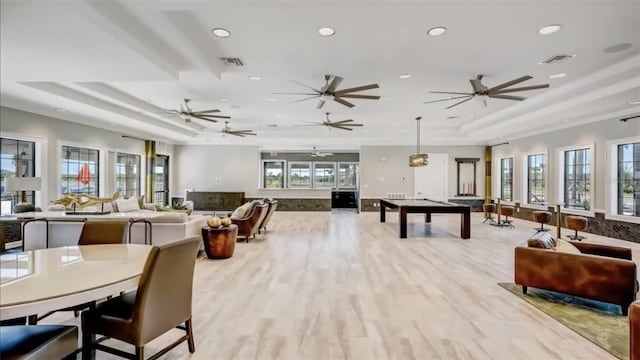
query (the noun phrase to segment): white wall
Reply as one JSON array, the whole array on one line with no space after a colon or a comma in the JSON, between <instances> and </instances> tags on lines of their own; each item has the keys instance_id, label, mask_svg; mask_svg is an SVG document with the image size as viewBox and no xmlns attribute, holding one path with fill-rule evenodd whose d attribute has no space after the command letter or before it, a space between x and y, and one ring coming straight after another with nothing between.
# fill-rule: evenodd
<instances>
[{"instance_id":1,"label":"white wall","mask_svg":"<svg viewBox=\"0 0 640 360\"><path fill-rule=\"evenodd\" d=\"M557 149L569 146L595 144L594 153L595 167L594 185L592 209L600 212L604 210L607 196L605 189L606 178L610 175L605 165L607 141L617 139L627 138L640 135L640 121L636 118L623 123L617 119L613 119L553 132L510 141L508 145L493 147L493 161L495 165L501 157L515 156L514 167L514 201L520 201L524 198L523 193L523 169L526 165L522 158L524 154L534 151L547 150L548 154L547 164L547 194L549 201L553 203L562 201L557 198L559 180L558 175L558 162ZM494 189L499 178L499 173L493 175Z\"/></svg>"},{"instance_id":2,"label":"white wall","mask_svg":"<svg viewBox=\"0 0 640 360\"><path fill-rule=\"evenodd\" d=\"M96 148L100 150L100 196L111 195L115 190L115 181L106 178L111 176L115 177L115 169L107 169L107 152L112 151L124 152L141 155L142 169L145 169L144 154L144 142L135 139L125 138L119 133L44 116L5 107L0 107L0 136L11 138L17 137L35 141L41 145L40 153L35 156L41 156L43 161L35 160L41 167L39 172L36 168L36 175L43 177L43 191L36 195L37 199L36 206L46 207L48 202L59 197L60 193L59 181L60 177L60 149L63 144ZM156 145L158 154L170 155L170 166L173 166L173 145L160 143ZM145 177L143 172L141 176L142 193L144 193Z\"/></svg>"},{"instance_id":3,"label":"white wall","mask_svg":"<svg viewBox=\"0 0 640 360\"><path fill-rule=\"evenodd\" d=\"M360 180L361 198L377 198L384 197L388 193L395 192L406 193L408 197L414 195L414 169L409 166L408 157L416 151L415 146L362 146L360 150ZM449 155L448 174L448 198L454 197L457 193L457 169L455 158L479 158L477 165L476 188L478 197L484 196L484 146L421 146L422 153L440 153Z\"/></svg>"}]
</instances>

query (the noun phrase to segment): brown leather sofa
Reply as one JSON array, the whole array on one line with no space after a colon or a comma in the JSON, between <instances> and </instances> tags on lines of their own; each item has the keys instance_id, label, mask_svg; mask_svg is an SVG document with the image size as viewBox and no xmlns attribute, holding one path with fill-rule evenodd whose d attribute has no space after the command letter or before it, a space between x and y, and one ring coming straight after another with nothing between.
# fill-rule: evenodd
<instances>
[{"instance_id":1,"label":"brown leather sofa","mask_svg":"<svg viewBox=\"0 0 640 360\"><path fill-rule=\"evenodd\" d=\"M630 340L630 360L640 360L640 301L636 301L632 303L629 309Z\"/></svg>"},{"instance_id":2,"label":"brown leather sofa","mask_svg":"<svg viewBox=\"0 0 640 360\"><path fill-rule=\"evenodd\" d=\"M637 278L636 265L632 260L632 253L630 249L621 247L577 242L571 242L582 254L574 254L526 246L522 245L515 248L515 283L523 286L523 292L527 293L527 286L554 291L620 305L623 315L627 314L629 306L636 298L637 286Z\"/></svg>"},{"instance_id":3,"label":"brown leather sofa","mask_svg":"<svg viewBox=\"0 0 640 360\"><path fill-rule=\"evenodd\" d=\"M264 200L266 201L264 202L268 204L268 209L266 215L263 220L260 226L258 231L260 232L264 231L266 233L267 229L267 226L270 220L272 215L276 209L278 204L278 200Z\"/></svg>"},{"instance_id":4,"label":"brown leather sofa","mask_svg":"<svg viewBox=\"0 0 640 360\"><path fill-rule=\"evenodd\" d=\"M252 206L250 211L245 215L241 218L231 218L232 223L238 225L238 237L244 237L247 243L251 236L255 237L255 235L258 231L267 213L268 207L269 205L265 203L257 203Z\"/></svg>"}]
</instances>

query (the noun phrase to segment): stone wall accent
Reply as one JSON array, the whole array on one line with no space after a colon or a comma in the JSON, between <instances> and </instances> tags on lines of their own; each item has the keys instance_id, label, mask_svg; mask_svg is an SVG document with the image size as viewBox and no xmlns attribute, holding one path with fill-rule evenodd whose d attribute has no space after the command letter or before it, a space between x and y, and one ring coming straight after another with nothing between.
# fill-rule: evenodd
<instances>
[{"instance_id":1,"label":"stone wall accent","mask_svg":"<svg viewBox=\"0 0 640 360\"><path fill-rule=\"evenodd\" d=\"M370 212L379 211L379 206L378 208L379 203L379 199L360 199L360 211L363 212Z\"/></svg>"},{"instance_id":2,"label":"stone wall accent","mask_svg":"<svg viewBox=\"0 0 640 360\"><path fill-rule=\"evenodd\" d=\"M633 242L640 243L640 224L618 221L605 218L605 213L596 212L594 217L587 217L589 222L586 232L594 234ZM517 202L515 205L514 217L516 218L533 221L533 212L538 210L520 206ZM564 218L569 214L561 213L561 225L564 230L562 231L563 237L573 231L565 228ZM557 220L554 206L547 208L553 215L550 225L556 226Z\"/></svg>"},{"instance_id":3,"label":"stone wall accent","mask_svg":"<svg viewBox=\"0 0 640 360\"><path fill-rule=\"evenodd\" d=\"M223 210L234 210L245 202L245 192L187 192L187 200L190 200L194 202L194 210L198 211Z\"/></svg>"},{"instance_id":4,"label":"stone wall accent","mask_svg":"<svg viewBox=\"0 0 640 360\"><path fill-rule=\"evenodd\" d=\"M278 205L276 211L331 211L331 199L315 199L293 198L273 198L278 201ZM247 201L250 201L263 198L248 198Z\"/></svg>"}]
</instances>

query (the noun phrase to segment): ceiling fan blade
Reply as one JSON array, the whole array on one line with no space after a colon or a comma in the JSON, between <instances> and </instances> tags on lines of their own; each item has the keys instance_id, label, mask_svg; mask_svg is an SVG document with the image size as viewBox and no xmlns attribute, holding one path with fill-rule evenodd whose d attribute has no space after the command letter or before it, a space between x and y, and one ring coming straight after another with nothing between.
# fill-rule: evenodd
<instances>
[{"instance_id":1,"label":"ceiling fan blade","mask_svg":"<svg viewBox=\"0 0 640 360\"><path fill-rule=\"evenodd\" d=\"M381 96L367 95L348 94L344 94L339 96L339 97L343 98L347 98L366 99L379 100Z\"/></svg>"},{"instance_id":2,"label":"ceiling fan blade","mask_svg":"<svg viewBox=\"0 0 640 360\"><path fill-rule=\"evenodd\" d=\"M216 118L225 119L230 119L231 117L232 116L218 115L206 115L194 114L190 114L190 116L195 117L207 118L212 119Z\"/></svg>"},{"instance_id":3,"label":"ceiling fan blade","mask_svg":"<svg viewBox=\"0 0 640 360\"><path fill-rule=\"evenodd\" d=\"M471 95L468 95L466 96L452 97L448 98L431 101L424 102L424 104L435 103L435 102L448 101L456 99L459 99L468 97Z\"/></svg>"},{"instance_id":4,"label":"ceiling fan blade","mask_svg":"<svg viewBox=\"0 0 640 360\"><path fill-rule=\"evenodd\" d=\"M538 89L549 88L550 84L540 84L542 85L537 85L522 87L499 90L494 92L489 93L492 94L499 94L513 92L525 91L534 90Z\"/></svg>"},{"instance_id":5,"label":"ceiling fan blade","mask_svg":"<svg viewBox=\"0 0 640 360\"><path fill-rule=\"evenodd\" d=\"M237 133L230 131L223 131L224 134L227 134L240 137L244 137L246 135Z\"/></svg>"},{"instance_id":6,"label":"ceiling fan blade","mask_svg":"<svg viewBox=\"0 0 640 360\"><path fill-rule=\"evenodd\" d=\"M335 121L330 123L333 124L343 124L355 121L351 119L347 119L349 120Z\"/></svg>"},{"instance_id":7,"label":"ceiling fan blade","mask_svg":"<svg viewBox=\"0 0 640 360\"><path fill-rule=\"evenodd\" d=\"M191 115L191 117L198 119L207 121L214 122L214 123L218 121L216 119L203 117L201 116Z\"/></svg>"},{"instance_id":8,"label":"ceiling fan blade","mask_svg":"<svg viewBox=\"0 0 640 360\"><path fill-rule=\"evenodd\" d=\"M334 99L333 100L337 102L350 108L353 108L355 105L349 102L338 97L334 97Z\"/></svg>"},{"instance_id":9,"label":"ceiling fan blade","mask_svg":"<svg viewBox=\"0 0 640 360\"><path fill-rule=\"evenodd\" d=\"M323 99L321 99L318 104L316 108L319 109L320 109L324 106L325 102L325 100Z\"/></svg>"},{"instance_id":10,"label":"ceiling fan blade","mask_svg":"<svg viewBox=\"0 0 640 360\"><path fill-rule=\"evenodd\" d=\"M251 131L253 130L238 130L236 131L228 131L229 134L239 136L252 135L256 135L258 134Z\"/></svg>"},{"instance_id":11,"label":"ceiling fan blade","mask_svg":"<svg viewBox=\"0 0 640 360\"><path fill-rule=\"evenodd\" d=\"M350 131L354 130L351 128L345 127L335 126L337 127L332 127L332 128L344 130Z\"/></svg>"},{"instance_id":12,"label":"ceiling fan blade","mask_svg":"<svg viewBox=\"0 0 640 360\"><path fill-rule=\"evenodd\" d=\"M307 97L294 101L293 101L290 103L295 103L304 101L316 98L320 96L321 95L315 95Z\"/></svg>"},{"instance_id":13,"label":"ceiling fan blade","mask_svg":"<svg viewBox=\"0 0 640 360\"><path fill-rule=\"evenodd\" d=\"M300 82L294 80L290 80L290 82L292 82L296 84L300 85L309 89L310 89L319 94L322 94L322 91L319 90L307 85Z\"/></svg>"},{"instance_id":14,"label":"ceiling fan blade","mask_svg":"<svg viewBox=\"0 0 640 360\"><path fill-rule=\"evenodd\" d=\"M321 93L300 93L282 92L274 92L271 94L286 95L310 95L321 96Z\"/></svg>"},{"instance_id":15,"label":"ceiling fan blade","mask_svg":"<svg viewBox=\"0 0 640 360\"><path fill-rule=\"evenodd\" d=\"M335 127L361 127L365 125L358 123L341 123L343 124L337 123L332 123L328 126Z\"/></svg>"},{"instance_id":16,"label":"ceiling fan blade","mask_svg":"<svg viewBox=\"0 0 640 360\"><path fill-rule=\"evenodd\" d=\"M471 79L469 80L475 93L481 93L485 91L485 87L482 84L480 79L476 78L475 79Z\"/></svg>"},{"instance_id":17,"label":"ceiling fan blade","mask_svg":"<svg viewBox=\"0 0 640 360\"><path fill-rule=\"evenodd\" d=\"M505 95L495 94L491 94L487 96L491 97L489 98L494 98L503 99L520 101L524 100L527 98L517 96Z\"/></svg>"},{"instance_id":18,"label":"ceiling fan blade","mask_svg":"<svg viewBox=\"0 0 640 360\"><path fill-rule=\"evenodd\" d=\"M457 92L453 92L435 91L429 91L430 93L443 94L461 95L466 95L471 96L475 95L473 93Z\"/></svg>"},{"instance_id":19,"label":"ceiling fan blade","mask_svg":"<svg viewBox=\"0 0 640 360\"><path fill-rule=\"evenodd\" d=\"M468 101L472 99L474 97L470 97L468 98L463 100L447 107L444 109L449 109L456 106Z\"/></svg>"},{"instance_id":20,"label":"ceiling fan blade","mask_svg":"<svg viewBox=\"0 0 640 360\"><path fill-rule=\"evenodd\" d=\"M191 113L199 115L199 114L203 114L216 113L221 111L218 109L209 109L211 110L196 111Z\"/></svg>"},{"instance_id":21,"label":"ceiling fan blade","mask_svg":"<svg viewBox=\"0 0 640 360\"><path fill-rule=\"evenodd\" d=\"M370 85L366 85L352 88L344 89L337 91L334 92L334 95L340 95L348 93L362 91L366 90L379 88L379 84L368 84Z\"/></svg>"},{"instance_id":22,"label":"ceiling fan blade","mask_svg":"<svg viewBox=\"0 0 640 360\"><path fill-rule=\"evenodd\" d=\"M334 76L331 82L327 88L325 89L324 90L325 93L333 93L340 84L342 82L343 78L338 76Z\"/></svg>"},{"instance_id":23,"label":"ceiling fan blade","mask_svg":"<svg viewBox=\"0 0 640 360\"><path fill-rule=\"evenodd\" d=\"M504 88L526 81L530 79L532 79L532 77L528 75L526 75L510 81L509 81L499 85L493 87L487 90L488 94Z\"/></svg>"}]
</instances>

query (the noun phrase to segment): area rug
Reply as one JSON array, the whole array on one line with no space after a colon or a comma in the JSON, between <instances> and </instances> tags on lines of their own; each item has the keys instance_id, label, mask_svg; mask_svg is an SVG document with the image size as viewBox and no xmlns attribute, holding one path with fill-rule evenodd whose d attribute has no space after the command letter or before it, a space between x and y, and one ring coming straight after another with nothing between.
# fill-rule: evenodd
<instances>
[{"instance_id":1,"label":"area rug","mask_svg":"<svg viewBox=\"0 0 640 360\"><path fill-rule=\"evenodd\" d=\"M498 283L498 285L524 300L570 329L574 331L618 358L625 360L629 359L629 331L628 318L620 314L620 310L618 306L545 290L529 288L526 295L522 293L522 287L511 283Z\"/></svg>"}]
</instances>

